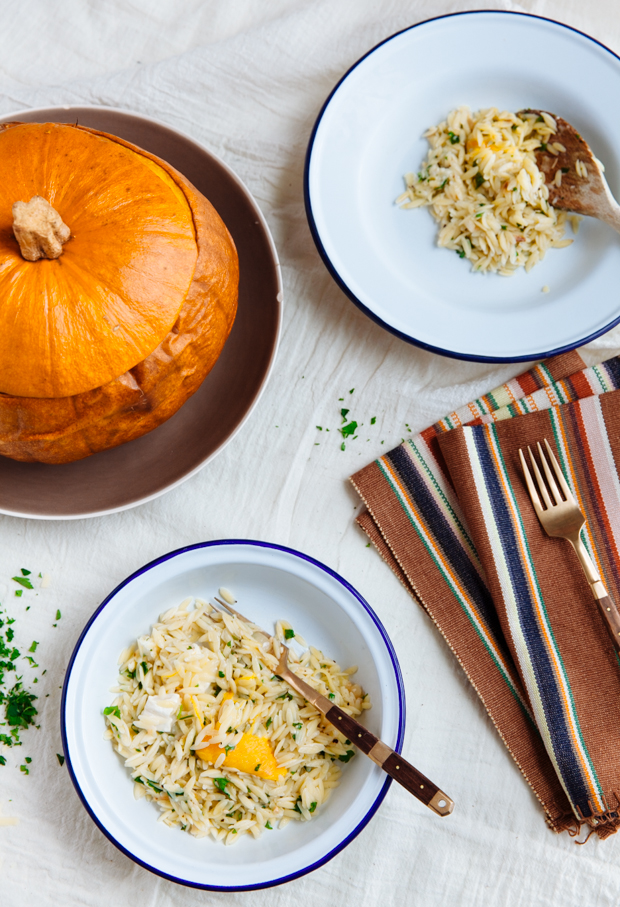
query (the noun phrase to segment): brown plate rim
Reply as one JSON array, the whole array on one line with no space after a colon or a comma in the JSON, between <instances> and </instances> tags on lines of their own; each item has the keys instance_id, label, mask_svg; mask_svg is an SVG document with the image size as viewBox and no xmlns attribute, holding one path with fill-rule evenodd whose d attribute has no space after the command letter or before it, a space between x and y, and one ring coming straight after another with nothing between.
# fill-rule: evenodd
<instances>
[{"instance_id":1,"label":"brown plate rim","mask_svg":"<svg viewBox=\"0 0 620 907\"><path fill-rule=\"evenodd\" d=\"M0 116L0 124L17 120L25 116L31 117L40 113L49 116L52 112L65 117L72 111L86 110L95 114L100 111L142 121L154 127L166 130L177 135L185 142L195 147L197 151L209 158L226 172L255 214L257 222L270 253L274 280L276 287L277 316L270 358L261 380L257 385L253 396L242 417L224 440L195 466L189 469L185 474L153 492L114 507L70 513L56 514L13 510L0 506L0 514L26 519L65 521L92 518L114 514L135 508L158 498L184 483L199 472L227 446L241 430L253 412L262 396L273 371L281 337L283 305L283 286L281 268L275 243L265 217L250 191L233 169L221 158L200 142L172 125L130 109L104 105L72 104L20 109Z\"/></svg>"}]
</instances>

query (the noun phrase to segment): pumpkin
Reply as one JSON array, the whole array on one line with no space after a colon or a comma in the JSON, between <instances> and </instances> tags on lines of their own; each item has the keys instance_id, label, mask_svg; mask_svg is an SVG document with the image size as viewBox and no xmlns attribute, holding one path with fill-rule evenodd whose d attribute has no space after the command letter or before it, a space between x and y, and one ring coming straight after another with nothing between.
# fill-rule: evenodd
<instances>
[{"instance_id":1,"label":"pumpkin","mask_svg":"<svg viewBox=\"0 0 620 907\"><path fill-rule=\"evenodd\" d=\"M0 130L0 167L5 177L0 188L0 454L20 460L63 464L137 438L165 421L196 391L221 353L237 312L238 260L232 237L212 205L179 173L163 160L117 137L80 126L49 124L8 124Z\"/></svg>"}]
</instances>

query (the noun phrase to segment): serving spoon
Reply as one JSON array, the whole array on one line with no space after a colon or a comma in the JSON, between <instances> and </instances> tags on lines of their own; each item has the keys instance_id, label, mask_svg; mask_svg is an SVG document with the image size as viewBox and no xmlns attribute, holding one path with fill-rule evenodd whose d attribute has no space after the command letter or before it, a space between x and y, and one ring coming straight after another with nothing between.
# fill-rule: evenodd
<instances>
[{"instance_id":1,"label":"serving spoon","mask_svg":"<svg viewBox=\"0 0 620 907\"><path fill-rule=\"evenodd\" d=\"M362 724L348 714L294 673L288 666L288 648L280 642L281 651L277 668L277 675L324 715L326 719L385 772L436 814L443 817L451 814L454 808L454 801L400 755L365 728ZM237 611L228 603L215 596L213 596L219 607L256 628L255 634L262 636L273 644L273 637Z\"/></svg>"},{"instance_id":2,"label":"serving spoon","mask_svg":"<svg viewBox=\"0 0 620 907\"><path fill-rule=\"evenodd\" d=\"M602 166L586 142L573 126L562 118L546 111L529 109L520 111L519 116L533 113L539 115L546 113L554 119L558 130L535 152L537 166L543 172L549 193L549 202L553 207L574 213L599 218L620 233L620 206L613 197L603 173ZM563 146L565 151L557 149L556 144Z\"/></svg>"}]
</instances>

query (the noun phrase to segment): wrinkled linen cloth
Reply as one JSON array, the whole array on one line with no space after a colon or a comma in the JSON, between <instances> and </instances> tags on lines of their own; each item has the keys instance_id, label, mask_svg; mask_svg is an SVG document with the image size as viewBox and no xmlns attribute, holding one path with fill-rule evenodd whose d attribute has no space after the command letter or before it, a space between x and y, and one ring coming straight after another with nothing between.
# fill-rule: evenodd
<instances>
[{"instance_id":1,"label":"wrinkled linen cloth","mask_svg":"<svg viewBox=\"0 0 620 907\"><path fill-rule=\"evenodd\" d=\"M567 834L551 835L542 823L539 803L506 750L474 690L434 626L351 520L361 504L347 478L362 466L455 409L526 370L526 365L457 362L405 344L362 315L335 284L319 257L309 231L303 205L303 160L314 121L337 80L370 48L397 31L429 17L479 7L521 10L564 21L620 52L620 20L613 0L584 5L580 0L433 0L185 0L23 0L3 5L0 35L0 110L5 117L23 108L78 104L106 105L145 115L181 131L222 158L248 186L269 223L280 258L284 288L282 337L272 376L254 412L231 443L199 473L164 496L129 511L91 520L39 521L0 516L0 601L15 620L15 644L26 654L35 640L37 669L23 659L24 678L36 692L39 729L29 729L0 772L0 822L14 819L18 824L0 825L0 903L5 907L76 905L88 907L294 907L423 905L609 907L617 903L620 834L579 849ZM93 611L116 585L147 562L183 545L219 538L254 538L287 545L317 558L353 584L376 611L394 645L403 676L408 711L403 755L456 800L455 813L443 821L394 783L369 825L335 858L309 875L276 889L241 894L194 891L157 877L131 862L110 843L89 818L56 754L62 754L59 726L60 689L71 652ZM587 365L620 353L620 332L616 329L581 351ZM340 451L340 408L345 405L367 431ZM51 576L50 586L14 594L21 567Z\"/></svg>"},{"instance_id":2,"label":"wrinkled linen cloth","mask_svg":"<svg viewBox=\"0 0 620 907\"><path fill-rule=\"evenodd\" d=\"M551 829L576 834L584 822L603 838L616 831L620 821L620 669L617 656L575 554L565 541L549 538L540 525L527 493L517 451L546 437L557 447L564 474L588 521L584 541L612 596L618 601L620 569L620 481L618 477L620 460L620 361L616 359L571 373L582 362L575 352L545 362L450 415L355 474L351 480L369 508L357 520L435 622L479 694L508 749L541 802Z\"/></svg>"}]
</instances>

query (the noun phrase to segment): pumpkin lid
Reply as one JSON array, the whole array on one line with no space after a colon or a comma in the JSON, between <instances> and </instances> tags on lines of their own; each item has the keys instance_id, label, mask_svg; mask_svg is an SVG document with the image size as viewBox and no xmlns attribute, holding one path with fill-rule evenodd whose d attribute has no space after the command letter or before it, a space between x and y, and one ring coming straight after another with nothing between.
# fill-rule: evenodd
<instances>
[{"instance_id":1,"label":"pumpkin lid","mask_svg":"<svg viewBox=\"0 0 620 907\"><path fill-rule=\"evenodd\" d=\"M25 397L62 397L78 394L106 384L147 358L171 329L191 285L197 257L197 244L191 208L185 194L167 170L145 155L114 140L76 126L49 124L9 124L0 134L0 306L0 392ZM14 202L29 202L35 195L47 200L54 210L48 217L60 239L61 253L55 259L24 260L12 226ZM20 217L26 208L15 206Z\"/></svg>"}]
</instances>

